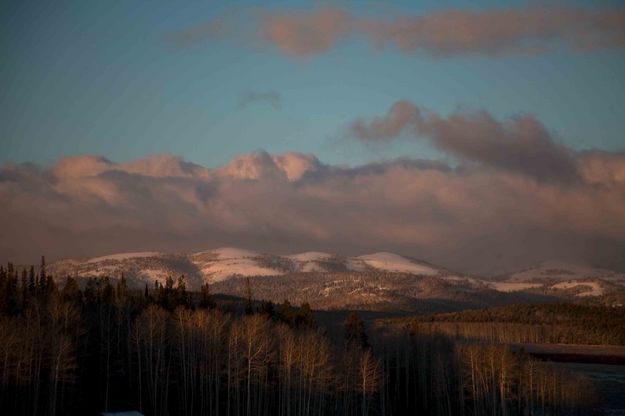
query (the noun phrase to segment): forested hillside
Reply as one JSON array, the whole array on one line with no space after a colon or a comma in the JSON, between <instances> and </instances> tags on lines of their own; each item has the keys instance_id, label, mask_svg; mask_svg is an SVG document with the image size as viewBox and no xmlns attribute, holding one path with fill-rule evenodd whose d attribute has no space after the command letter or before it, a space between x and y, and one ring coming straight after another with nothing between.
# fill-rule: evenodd
<instances>
[{"instance_id":1,"label":"forested hillside","mask_svg":"<svg viewBox=\"0 0 625 416\"><path fill-rule=\"evenodd\" d=\"M596 398L590 381L492 342L458 341L430 329L417 326L402 330L377 331L367 327L354 312L346 319L340 338L331 338L315 325L313 314L307 304L295 308L286 301L277 306L269 302L253 302L250 296L239 303L214 299L207 284L198 294L188 292L183 277L137 291L129 289L124 278L117 280L113 286L107 277L91 280L83 290L72 277L60 288L45 270L21 274L11 265L0 270L0 408L10 415L67 415L94 414L108 410L137 409L148 415L448 415L465 414L469 415L590 414Z\"/></svg>"},{"instance_id":2,"label":"forested hillside","mask_svg":"<svg viewBox=\"0 0 625 416\"><path fill-rule=\"evenodd\" d=\"M625 345L625 317L624 308L585 304L561 303L557 304L524 304L427 315L421 315L399 321L413 328L429 328L455 337L477 338L503 342L560 343L602 345Z\"/></svg>"}]
</instances>

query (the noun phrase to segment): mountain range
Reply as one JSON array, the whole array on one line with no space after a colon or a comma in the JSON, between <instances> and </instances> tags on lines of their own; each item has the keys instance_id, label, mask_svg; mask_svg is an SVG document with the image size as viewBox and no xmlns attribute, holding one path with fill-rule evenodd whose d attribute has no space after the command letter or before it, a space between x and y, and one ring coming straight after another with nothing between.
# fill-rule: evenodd
<instances>
[{"instance_id":1,"label":"mountain range","mask_svg":"<svg viewBox=\"0 0 625 416\"><path fill-rule=\"evenodd\" d=\"M546 262L534 267L497 277L484 277L462 274L425 262L387 252L380 252L352 257L314 251L288 255L275 255L237 248L220 248L189 254L176 254L153 252L122 253L92 258L60 260L49 265L48 270L54 277L74 276L82 280L93 277L107 276L114 279L124 275L133 287L152 286L155 281L163 284L168 276L184 276L188 289L197 290L204 283L209 283L213 292L245 297L245 284L249 277L255 298L279 302L285 299L295 303L309 302L313 307L320 309L348 308L393 311L446 310L526 302L604 300L613 304L621 304L625 290L625 274L608 270L557 262Z\"/></svg>"}]
</instances>

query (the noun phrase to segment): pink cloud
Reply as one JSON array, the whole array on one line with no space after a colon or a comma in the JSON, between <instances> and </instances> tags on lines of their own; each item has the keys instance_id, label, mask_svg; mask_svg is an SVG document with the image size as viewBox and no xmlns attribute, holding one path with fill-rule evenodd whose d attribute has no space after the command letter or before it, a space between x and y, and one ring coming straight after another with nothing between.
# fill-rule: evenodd
<instances>
[{"instance_id":1,"label":"pink cloud","mask_svg":"<svg viewBox=\"0 0 625 416\"><path fill-rule=\"evenodd\" d=\"M625 9L611 9L526 7L522 8L477 11L459 10L443 10L420 16L403 16L390 21L372 20L362 22L360 28L374 42L381 45L389 44L407 52L421 49L431 54L443 56L467 53L492 54L511 53L524 53L531 54L544 52L555 43L559 43L571 50L579 51L625 46Z\"/></svg>"},{"instance_id":2,"label":"pink cloud","mask_svg":"<svg viewBox=\"0 0 625 416\"><path fill-rule=\"evenodd\" d=\"M351 29L351 20L347 13L341 10L329 8L325 8L311 12L269 13L261 23L261 30L267 41L275 45L286 54L305 57L317 54L333 47L338 40L350 33Z\"/></svg>"},{"instance_id":3,"label":"pink cloud","mask_svg":"<svg viewBox=\"0 0 625 416\"><path fill-rule=\"evenodd\" d=\"M227 38L241 40L247 38L247 43L256 43L260 40L277 48L289 56L307 57L327 51L348 36L361 37L376 46L392 46L404 52L423 51L434 56L442 57L463 54L499 55L508 53L537 54L560 47L576 52L625 47L625 9L616 7L591 8L556 6L546 7L528 6L505 9L501 8L488 10L444 9L421 15L400 15L394 18L376 17L361 18L341 9L329 7L314 10L280 11L263 9L258 13L250 14L242 10L235 10L211 22L173 34L170 39L182 46L195 43L208 38Z\"/></svg>"},{"instance_id":4,"label":"pink cloud","mask_svg":"<svg viewBox=\"0 0 625 416\"><path fill-rule=\"evenodd\" d=\"M436 161L400 160L348 168L321 164L314 156L295 153L272 155L263 152L240 157L220 169L208 169L167 155L123 164L111 162L100 164L99 159L87 156L63 159L48 169L29 165L6 165L0 168L0 209L0 261L35 262L42 253L51 259L125 251L165 250L174 252L199 250L226 245L251 247L262 251L287 252L312 249L350 254L387 250L422 258L460 270L486 272L525 266L546 259L576 259L624 269L620 249L625 243L625 183L621 177L625 164L621 154L601 152L574 155L582 174L576 182L538 181L523 171L494 169L489 165L455 169Z\"/></svg>"}]
</instances>

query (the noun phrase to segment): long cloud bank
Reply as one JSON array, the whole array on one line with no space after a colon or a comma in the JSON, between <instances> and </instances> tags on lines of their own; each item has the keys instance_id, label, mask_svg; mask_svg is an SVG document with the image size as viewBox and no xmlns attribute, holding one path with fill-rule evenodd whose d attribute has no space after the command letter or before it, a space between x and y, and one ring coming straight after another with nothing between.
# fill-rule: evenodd
<instances>
[{"instance_id":1,"label":"long cloud bank","mask_svg":"<svg viewBox=\"0 0 625 416\"><path fill-rule=\"evenodd\" d=\"M266 44L274 46L287 55L302 57L308 57L330 50L342 40L351 36L365 39L376 47L390 46L406 53L421 51L433 56L443 57L467 54L494 56L505 54L519 54L534 55L560 48L575 52L591 51L625 46L625 7L607 7L527 6L512 8L498 8L493 10L465 9L444 9L420 15L397 15L393 18L355 16L346 10L329 7L312 10L284 11L272 9L259 9L253 10L235 9L217 19L173 33L168 38L178 46L188 46L210 38L224 38L252 44Z\"/></svg>"},{"instance_id":2,"label":"long cloud bank","mask_svg":"<svg viewBox=\"0 0 625 416\"><path fill-rule=\"evenodd\" d=\"M153 156L120 165L96 156L67 157L46 168L30 164L6 165L0 169L0 261L35 262L41 253L51 258L99 255L113 252L153 250L188 251L227 245L241 246L272 252L289 252L318 249L350 254L387 250L418 257L464 271L497 272L549 259L580 260L623 270L625 243L625 154L597 152L570 155L577 176L575 181L539 180L524 170L499 168L496 164L463 164L452 167L438 161L404 159L355 167L339 167L322 164L314 156L296 153L273 155L260 152L242 156L222 167L212 170L169 155Z\"/></svg>"}]
</instances>

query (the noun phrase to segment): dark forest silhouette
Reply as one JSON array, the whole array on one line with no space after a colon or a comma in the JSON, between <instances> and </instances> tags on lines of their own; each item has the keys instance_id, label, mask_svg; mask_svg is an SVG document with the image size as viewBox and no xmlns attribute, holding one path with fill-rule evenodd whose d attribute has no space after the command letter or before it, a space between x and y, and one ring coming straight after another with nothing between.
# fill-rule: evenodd
<instances>
[{"instance_id":1,"label":"dark forest silhouette","mask_svg":"<svg viewBox=\"0 0 625 416\"><path fill-rule=\"evenodd\" d=\"M184 276L138 290L129 288L125 277L92 279L82 288L72 276L57 281L47 274L43 258L41 266L17 270L13 265L0 268L0 407L6 415L52 415L95 414L102 411L137 409L148 415L433 415L588 415L596 404L591 382L546 363L515 352L498 342L449 336L419 321L394 330L369 330L356 313L351 313L343 325L343 337L334 340L315 324L314 315L307 303L295 308L287 300L280 304L252 301L252 289L249 281L247 299L237 303L218 302L206 283L198 294L187 291Z\"/></svg>"}]
</instances>

